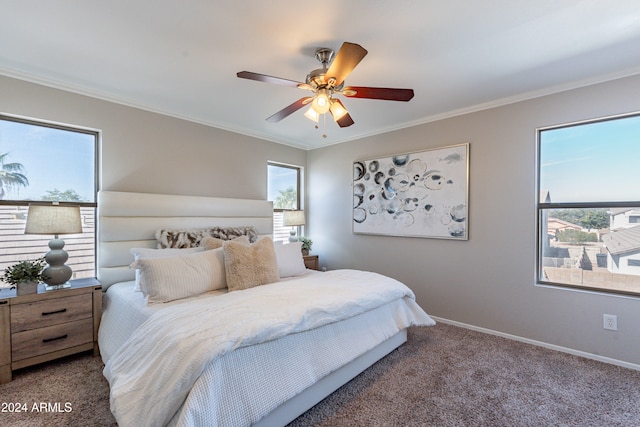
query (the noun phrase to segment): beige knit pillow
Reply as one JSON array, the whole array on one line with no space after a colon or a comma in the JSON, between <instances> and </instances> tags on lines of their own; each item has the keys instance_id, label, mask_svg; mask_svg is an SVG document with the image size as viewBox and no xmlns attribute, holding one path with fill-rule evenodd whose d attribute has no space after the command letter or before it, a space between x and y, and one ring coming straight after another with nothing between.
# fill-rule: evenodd
<instances>
[{"instance_id":1,"label":"beige knit pillow","mask_svg":"<svg viewBox=\"0 0 640 427\"><path fill-rule=\"evenodd\" d=\"M223 245L227 285L229 291L242 290L257 286L279 281L279 277L277 259L272 239L268 237L264 237L252 245L248 246L238 242L230 241Z\"/></svg>"},{"instance_id":2,"label":"beige knit pillow","mask_svg":"<svg viewBox=\"0 0 640 427\"><path fill-rule=\"evenodd\" d=\"M209 236L210 237L205 237L201 240L200 245L205 250L211 250L220 248L227 242L232 241L240 243L245 245L249 245L250 241L248 236L240 236L235 238L231 240L225 240Z\"/></svg>"}]
</instances>

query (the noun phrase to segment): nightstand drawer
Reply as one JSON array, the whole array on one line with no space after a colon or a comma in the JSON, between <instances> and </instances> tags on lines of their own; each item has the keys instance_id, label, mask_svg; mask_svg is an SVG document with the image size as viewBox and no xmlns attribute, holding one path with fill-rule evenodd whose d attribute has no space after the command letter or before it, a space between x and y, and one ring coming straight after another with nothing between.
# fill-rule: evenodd
<instances>
[{"instance_id":1,"label":"nightstand drawer","mask_svg":"<svg viewBox=\"0 0 640 427\"><path fill-rule=\"evenodd\" d=\"M11 332L15 333L64 323L82 319L91 318L93 308L92 295L90 293L68 297L64 297L24 304L15 305L11 307Z\"/></svg>"},{"instance_id":2,"label":"nightstand drawer","mask_svg":"<svg viewBox=\"0 0 640 427\"><path fill-rule=\"evenodd\" d=\"M93 342L93 319L90 318L81 320L17 333L11 335L12 351L12 361L15 362L24 359L84 344Z\"/></svg>"},{"instance_id":3,"label":"nightstand drawer","mask_svg":"<svg viewBox=\"0 0 640 427\"><path fill-rule=\"evenodd\" d=\"M315 270L319 270L319 262L318 255L306 255L308 256L303 256L304 263L306 268L309 269Z\"/></svg>"}]
</instances>

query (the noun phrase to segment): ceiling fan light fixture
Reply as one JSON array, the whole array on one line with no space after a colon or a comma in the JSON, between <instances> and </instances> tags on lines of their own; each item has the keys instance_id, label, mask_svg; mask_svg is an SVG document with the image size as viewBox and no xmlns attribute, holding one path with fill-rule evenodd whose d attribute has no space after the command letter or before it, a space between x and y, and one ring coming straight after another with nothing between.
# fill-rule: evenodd
<instances>
[{"instance_id":1,"label":"ceiling fan light fixture","mask_svg":"<svg viewBox=\"0 0 640 427\"><path fill-rule=\"evenodd\" d=\"M318 123L320 115L320 114L317 113L313 107L312 105L305 113L304 115L311 120L317 123Z\"/></svg>"},{"instance_id":2,"label":"ceiling fan light fixture","mask_svg":"<svg viewBox=\"0 0 640 427\"><path fill-rule=\"evenodd\" d=\"M340 102L335 100L331 102L330 111L335 121L337 121L344 117L348 112Z\"/></svg>"},{"instance_id":3,"label":"ceiling fan light fixture","mask_svg":"<svg viewBox=\"0 0 640 427\"><path fill-rule=\"evenodd\" d=\"M312 108L319 114L324 114L328 112L331 106L328 94L326 89L319 89L317 93L312 102Z\"/></svg>"},{"instance_id":4,"label":"ceiling fan light fixture","mask_svg":"<svg viewBox=\"0 0 640 427\"><path fill-rule=\"evenodd\" d=\"M238 72L236 77L257 81L295 87L312 92L312 95L301 98L272 115L266 118L266 122L275 123L287 117L307 105L311 104L305 116L316 123L317 129L320 117L329 111L340 128L347 128L355 123L340 100L331 98L335 95L377 100L401 101L406 102L412 99L414 94L412 89L356 86L345 86L345 80L368 53L366 49L356 43L344 42L336 54L331 49L321 48L316 51L316 59L322 64L322 68L313 70L307 74L305 83L247 71ZM327 120L325 115L323 123Z\"/></svg>"}]
</instances>

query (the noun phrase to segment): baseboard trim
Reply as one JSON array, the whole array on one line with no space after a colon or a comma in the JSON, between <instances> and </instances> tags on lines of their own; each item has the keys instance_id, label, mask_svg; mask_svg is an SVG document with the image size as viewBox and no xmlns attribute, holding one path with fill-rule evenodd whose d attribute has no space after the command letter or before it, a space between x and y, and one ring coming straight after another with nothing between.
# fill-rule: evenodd
<instances>
[{"instance_id":1,"label":"baseboard trim","mask_svg":"<svg viewBox=\"0 0 640 427\"><path fill-rule=\"evenodd\" d=\"M518 341L550 349L594 360L614 365L634 370L640 371L640 365L603 356L589 353L573 349L547 343L497 331L468 324L434 316L430 316L437 322L440 322L484 333Z\"/></svg>"}]
</instances>

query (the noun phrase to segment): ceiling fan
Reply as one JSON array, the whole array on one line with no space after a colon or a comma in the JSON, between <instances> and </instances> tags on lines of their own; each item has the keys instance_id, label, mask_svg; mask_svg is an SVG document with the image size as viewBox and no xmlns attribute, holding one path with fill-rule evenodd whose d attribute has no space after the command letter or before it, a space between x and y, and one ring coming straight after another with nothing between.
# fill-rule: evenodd
<instances>
[{"instance_id":1,"label":"ceiling fan","mask_svg":"<svg viewBox=\"0 0 640 427\"><path fill-rule=\"evenodd\" d=\"M247 71L238 72L237 77L269 83L291 86L311 91L313 96L303 97L281 110L266 119L269 122L278 122L305 106L305 105L312 104L304 115L317 123L321 115L329 112L340 127L347 127L355 123L340 100L333 96L339 94L349 98L362 98L408 102L415 95L412 89L383 88L356 86L344 86L345 79L368 53L366 49L355 43L344 42L334 58L334 51L327 48L318 49L315 55L316 59L322 64L322 68L311 71L307 76L304 83Z\"/></svg>"}]
</instances>

